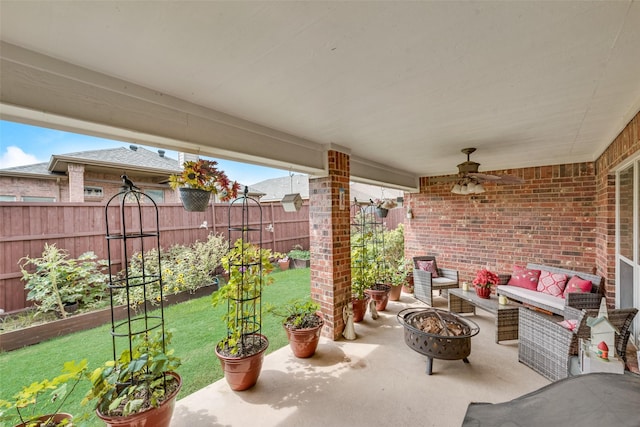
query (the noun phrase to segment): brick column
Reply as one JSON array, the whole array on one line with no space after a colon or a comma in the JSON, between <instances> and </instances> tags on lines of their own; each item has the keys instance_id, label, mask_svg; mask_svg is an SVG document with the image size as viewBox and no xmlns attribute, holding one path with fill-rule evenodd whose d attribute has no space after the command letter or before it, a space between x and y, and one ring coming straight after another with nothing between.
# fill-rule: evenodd
<instances>
[{"instance_id":1,"label":"brick column","mask_svg":"<svg viewBox=\"0 0 640 427\"><path fill-rule=\"evenodd\" d=\"M310 226L311 276L311 292L313 300L319 303L325 320L324 335L335 340L340 338L344 327L342 312L343 308L351 296L350 242L349 189L350 174L349 155L331 149L328 153L328 177L309 179L310 210L309 214ZM339 206L342 191L343 209Z\"/></svg>"},{"instance_id":2,"label":"brick column","mask_svg":"<svg viewBox=\"0 0 640 427\"><path fill-rule=\"evenodd\" d=\"M69 202L84 202L84 165L78 164L68 164L68 170L69 198Z\"/></svg>"}]
</instances>

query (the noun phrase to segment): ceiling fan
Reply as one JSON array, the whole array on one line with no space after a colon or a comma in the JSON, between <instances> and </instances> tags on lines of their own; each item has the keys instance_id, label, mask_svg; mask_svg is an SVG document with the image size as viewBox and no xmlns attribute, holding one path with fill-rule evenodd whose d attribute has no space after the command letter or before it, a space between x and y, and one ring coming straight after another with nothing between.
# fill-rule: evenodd
<instances>
[{"instance_id":1,"label":"ceiling fan","mask_svg":"<svg viewBox=\"0 0 640 427\"><path fill-rule=\"evenodd\" d=\"M444 177L434 178L430 181L434 183L441 182L450 182L455 181L456 183L451 191L455 194L478 194L486 192L481 182L491 182L499 184L520 184L525 182L522 178L511 175L492 175L477 172L480 164L470 160L470 156L477 148L465 148L460 151L468 156L466 161L457 165L459 173L457 177Z\"/></svg>"}]
</instances>

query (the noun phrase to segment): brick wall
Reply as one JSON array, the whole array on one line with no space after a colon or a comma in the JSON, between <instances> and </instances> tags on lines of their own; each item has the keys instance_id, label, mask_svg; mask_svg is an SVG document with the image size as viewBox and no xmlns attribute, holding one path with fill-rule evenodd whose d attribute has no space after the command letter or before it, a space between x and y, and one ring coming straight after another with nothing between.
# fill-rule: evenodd
<instances>
[{"instance_id":1,"label":"brick wall","mask_svg":"<svg viewBox=\"0 0 640 427\"><path fill-rule=\"evenodd\" d=\"M325 322L323 334L333 339L338 339L344 328L342 313L343 308L351 296L350 242L349 182L350 174L349 155L329 150L328 155L329 177L309 179L310 202L309 227L311 262L311 293L314 300L320 303ZM344 209L340 208L340 188L344 189Z\"/></svg>"},{"instance_id":2,"label":"brick wall","mask_svg":"<svg viewBox=\"0 0 640 427\"><path fill-rule=\"evenodd\" d=\"M596 176L596 192L595 196L597 213L596 232L596 252L598 268L598 273L605 278L605 286L609 304L612 305L615 297L615 277L616 273L615 256L615 196L615 169L640 151L640 113L638 113L595 162Z\"/></svg>"},{"instance_id":3,"label":"brick wall","mask_svg":"<svg viewBox=\"0 0 640 427\"><path fill-rule=\"evenodd\" d=\"M498 174L507 173L525 178L526 183L522 185L499 185L492 183L483 184L487 191L481 195L466 196L451 194L452 183L430 185L429 178L421 178L419 193L407 195L415 217L405 222L405 252L408 257L423 254L437 255L439 265L460 270L460 281L471 281L478 269L485 267L500 273L510 273L514 264L522 265L532 262L590 272L596 267L596 218L595 199L596 179L593 162L493 172Z\"/></svg>"}]
</instances>

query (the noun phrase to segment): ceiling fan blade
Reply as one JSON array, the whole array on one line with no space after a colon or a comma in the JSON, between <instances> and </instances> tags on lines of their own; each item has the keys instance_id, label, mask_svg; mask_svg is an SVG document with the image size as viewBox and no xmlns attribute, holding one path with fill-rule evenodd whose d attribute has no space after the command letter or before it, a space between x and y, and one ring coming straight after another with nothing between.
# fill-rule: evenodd
<instances>
[{"instance_id":1,"label":"ceiling fan blade","mask_svg":"<svg viewBox=\"0 0 640 427\"><path fill-rule=\"evenodd\" d=\"M500 176L500 180L497 182L500 184L521 184L525 182L522 178L516 176L510 175L504 175Z\"/></svg>"},{"instance_id":2,"label":"ceiling fan blade","mask_svg":"<svg viewBox=\"0 0 640 427\"><path fill-rule=\"evenodd\" d=\"M498 181L502 178L499 176L486 174L480 173L469 173L468 175L482 181Z\"/></svg>"},{"instance_id":3,"label":"ceiling fan blade","mask_svg":"<svg viewBox=\"0 0 640 427\"><path fill-rule=\"evenodd\" d=\"M437 177L428 177L429 181L429 184L446 183L450 182L454 182L460 180L460 177L456 176L441 176Z\"/></svg>"}]
</instances>

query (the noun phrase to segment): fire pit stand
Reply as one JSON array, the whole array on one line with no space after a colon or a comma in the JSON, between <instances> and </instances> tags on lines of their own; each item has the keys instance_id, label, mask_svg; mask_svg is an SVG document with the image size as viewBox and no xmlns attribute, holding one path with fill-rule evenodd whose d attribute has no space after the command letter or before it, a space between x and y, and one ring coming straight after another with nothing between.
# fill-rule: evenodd
<instances>
[{"instance_id":1,"label":"fire pit stand","mask_svg":"<svg viewBox=\"0 0 640 427\"><path fill-rule=\"evenodd\" d=\"M405 342L410 348L419 353L427 356L426 371L428 375L432 374L433 359L452 360L462 359L464 363L469 363L468 357L471 351L471 338L479 333L480 329L478 325L469 319L465 319L458 315L447 311L433 308L408 308L399 312L397 316L398 321L404 328L404 336ZM429 333L419 328L424 321L438 323L442 329L439 334ZM461 335L454 335L453 329L461 329Z\"/></svg>"}]
</instances>

